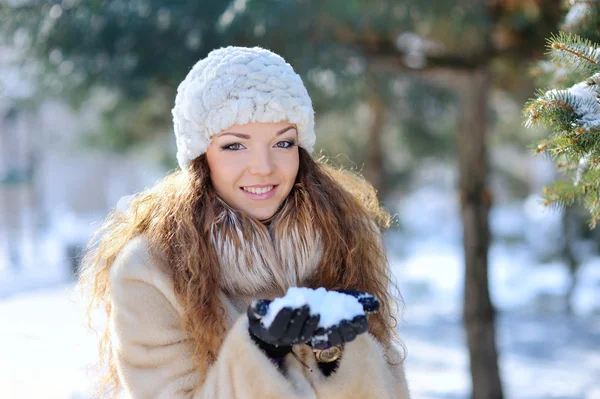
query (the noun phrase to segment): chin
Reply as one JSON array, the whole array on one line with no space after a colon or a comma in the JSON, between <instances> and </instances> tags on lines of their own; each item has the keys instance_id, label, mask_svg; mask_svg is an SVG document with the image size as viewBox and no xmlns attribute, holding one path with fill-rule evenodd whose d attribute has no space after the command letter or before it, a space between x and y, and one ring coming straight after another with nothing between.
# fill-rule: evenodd
<instances>
[{"instance_id":1,"label":"chin","mask_svg":"<svg viewBox=\"0 0 600 399\"><path fill-rule=\"evenodd\" d=\"M252 216L260 221L266 220L270 218L274 215L275 212L271 212L271 213L251 214Z\"/></svg>"},{"instance_id":2,"label":"chin","mask_svg":"<svg viewBox=\"0 0 600 399\"><path fill-rule=\"evenodd\" d=\"M247 214L261 221L264 220L271 218L275 213L276 208L274 210L246 211Z\"/></svg>"}]
</instances>

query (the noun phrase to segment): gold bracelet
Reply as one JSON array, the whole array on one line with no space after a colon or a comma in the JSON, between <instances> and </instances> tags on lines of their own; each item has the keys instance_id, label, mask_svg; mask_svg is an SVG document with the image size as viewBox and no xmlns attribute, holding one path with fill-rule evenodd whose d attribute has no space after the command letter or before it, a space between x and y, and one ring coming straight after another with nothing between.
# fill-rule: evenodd
<instances>
[{"instance_id":1,"label":"gold bracelet","mask_svg":"<svg viewBox=\"0 0 600 399\"><path fill-rule=\"evenodd\" d=\"M324 363L330 363L335 361L341 358L342 354L343 346L339 345L333 346L329 348L321 350L312 348L317 362Z\"/></svg>"}]
</instances>

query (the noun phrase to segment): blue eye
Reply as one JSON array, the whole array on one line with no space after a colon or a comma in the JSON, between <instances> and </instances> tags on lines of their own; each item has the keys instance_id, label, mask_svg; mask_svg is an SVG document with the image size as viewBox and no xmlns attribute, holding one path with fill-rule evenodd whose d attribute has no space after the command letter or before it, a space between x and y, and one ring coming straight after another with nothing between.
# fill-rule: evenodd
<instances>
[{"instance_id":1,"label":"blue eye","mask_svg":"<svg viewBox=\"0 0 600 399\"><path fill-rule=\"evenodd\" d=\"M276 147L281 148L287 149L288 148L294 147L296 143L292 140L283 140L285 141L281 141L276 144Z\"/></svg>"},{"instance_id":2,"label":"blue eye","mask_svg":"<svg viewBox=\"0 0 600 399\"><path fill-rule=\"evenodd\" d=\"M234 143L230 144L222 146L221 147L222 150L231 151L238 151L244 148L242 144L240 143Z\"/></svg>"}]
</instances>

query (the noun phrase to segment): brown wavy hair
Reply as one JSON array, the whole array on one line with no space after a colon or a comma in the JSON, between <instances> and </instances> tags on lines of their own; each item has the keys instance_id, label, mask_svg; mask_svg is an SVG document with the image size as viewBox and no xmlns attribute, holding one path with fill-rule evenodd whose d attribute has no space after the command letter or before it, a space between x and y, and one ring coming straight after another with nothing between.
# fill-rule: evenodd
<instances>
[{"instance_id":1,"label":"brown wavy hair","mask_svg":"<svg viewBox=\"0 0 600 399\"><path fill-rule=\"evenodd\" d=\"M221 285L221 264L211 241L211 226L223 215L225 204L218 197L212 185L206 156L202 155L193 161L189 172L175 171L150 188L136 195L127 212L112 211L88 245L80 275L80 285L89 297L88 320L91 325L91 313L96 306L103 305L107 317L111 316L110 285L110 269L118 254L131 239L138 235L144 235L152 251L163 255L167 261L168 273L172 276L175 292L184 309L182 325L191 338L195 349L194 358L203 377L216 358L226 332L223 317L224 312L218 295ZM370 316L370 331L382 345L400 344L395 331L397 308L401 301L397 287L392 281L380 230L389 227L392 218L380 205L373 187L358 174L330 166L326 161L313 159L304 149L300 148L300 167L294 187L274 218L277 222L276 234L283 232L290 222L298 223L305 228L315 229L322 241L323 253L315 272L302 284L308 287L334 289L351 288L371 293L380 299L381 307L377 313ZM112 353L111 333L107 327L99 345L100 359L106 361L109 370L102 380L100 393L117 392L120 383ZM239 212L240 221L259 229L267 229L263 223Z\"/></svg>"}]
</instances>

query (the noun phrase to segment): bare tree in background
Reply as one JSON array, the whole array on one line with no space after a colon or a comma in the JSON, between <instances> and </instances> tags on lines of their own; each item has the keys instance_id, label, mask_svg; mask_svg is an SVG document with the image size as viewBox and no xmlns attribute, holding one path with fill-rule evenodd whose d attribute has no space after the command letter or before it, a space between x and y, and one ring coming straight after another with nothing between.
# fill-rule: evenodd
<instances>
[{"instance_id":1,"label":"bare tree in background","mask_svg":"<svg viewBox=\"0 0 600 399\"><path fill-rule=\"evenodd\" d=\"M490 297L488 271L488 251L490 240L488 217L491 204L491 195L485 182L488 174L486 128L487 124L489 73L486 67L482 66L470 72L463 81L461 93L462 110L457 137L457 143L460 178L459 183L464 237L463 241L465 260L465 272L463 314L467 335L473 386L473 398L501 399L503 395L498 366L498 358L495 334L495 313Z\"/></svg>"}]
</instances>

